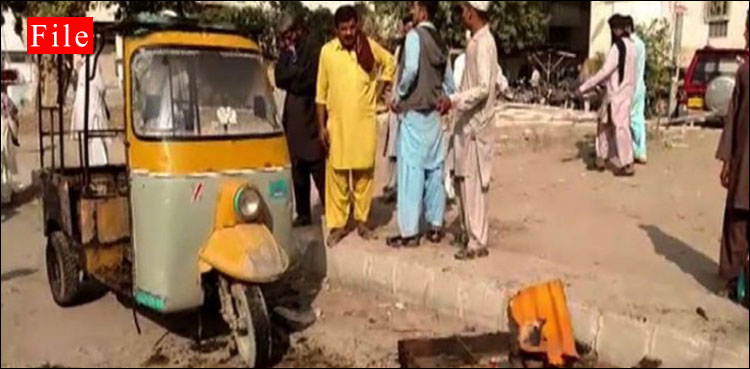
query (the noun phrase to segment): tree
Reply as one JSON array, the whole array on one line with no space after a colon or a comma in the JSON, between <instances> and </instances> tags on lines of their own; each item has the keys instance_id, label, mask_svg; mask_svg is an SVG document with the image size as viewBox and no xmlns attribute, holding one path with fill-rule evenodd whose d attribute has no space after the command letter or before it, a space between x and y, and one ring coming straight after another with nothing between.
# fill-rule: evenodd
<instances>
[{"instance_id":1,"label":"tree","mask_svg":"<svg viewBox=\"0 0 750 369\"><path fill-rule=\"evenodd\" d=\"M650 24L639 24L636 28L636 32L642 39L647 47L646 79L648 106L647 113L650 117L664 112L664 101L669 98L672 77L675 67L671 55L671 30L667 19L653 20Z\"/></svg>"},{"instance_id":2,"label":"tree","mask_svg":"<svg viewBox=\"0 0 750 369\"><path fill-rule=\"evenodd\" d=\"M492 1L490 11L490 25L496 37L502 51L508 53L513 51L527 49L541 44L545 42L549 10L546 2L532 1ZM396 36L403 17L408 14L412 2L404 1L373 1L374 13L377 18L377 37L384 39L392 39ZM435 22L444 39L453 47L465 47L465 28L461 22L460 1L440 1L440 10L436 18Z\"/></svg>"},{"instance_id":3,"label":"tree","mask_svg":"<svg viewBox=\"0 0 750 369\"><path fill-rule=\"evenodd\" d=\"M180 16L186 16L196 12L200 8L196 1L107 1L108 5L113 6L117 6L117 10L116 19L122 19L141 13L151 13L155 14L167 10L171 10Z\"/></svg>"},{"instance_id":4,"label":"tree","mask_svg":"<svg viewBox=\"0 0 750 369\"><path fill-rule=\"evenodd\" d=\"M90 6L90 1L6 1L2 3L2 11L10 10L16 19L23 19L27 17L80 17L85 16ZM40 60L42 67L40 71L40 78L44 99L44 105L52 105L56 104L58 100L57 91L57 72L55 56L51 55L42 55ZM72 55L62 55L62 86L63 96L65 96L72 80L72 73L74 68ZM23 37L23 22L17 21L15 30L18 35Z\"/></svg>"}]
</instances>

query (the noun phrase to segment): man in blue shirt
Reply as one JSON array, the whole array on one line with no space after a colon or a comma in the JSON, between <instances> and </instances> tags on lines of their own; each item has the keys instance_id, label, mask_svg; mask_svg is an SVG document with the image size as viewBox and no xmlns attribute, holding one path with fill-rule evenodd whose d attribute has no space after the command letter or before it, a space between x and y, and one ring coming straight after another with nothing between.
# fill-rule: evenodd
<instances>
[{"instance_id":1,"label":"man in blue shirt","mask_svg":"<svg viewBox=\"0 0 750 369\"><path fill-rule=\"evenodd\" d=\"M401 119L398 147L398 182L397 210L400 235L386 240L390 247L414 247L420 245L421 235L419 226L422 211L430 227L426 237L432 242L440 242L444 235L443 226L446 201L443 177L446 149L441 120L442 101L455 91L452 73L449 67L447 47L441 39L432 21L440 4L436 1L413 1L412 13L416 27L407 34L401 68L401 74L392 106L393 110L399 112Z\"/></svg>"},{"instance_id":2,"label":"man in blue shirt","mask_svg":"<svg viewBox=\"0 0 750 369\"><path fill-rule=\"evenodd\" d=\"M636 84L635 91L632 102L631 117L631 129L633 138L634 154L634 159L637 164L647 164L647 131L645 114L647 93L647 89L645 81L645 77L647 57L647 49L644 42L635 31L634 19L629 16L626 17L627 27L627 32L630 33L630 39L634 42L636 49Z\"/></svg>"}]
</instances>

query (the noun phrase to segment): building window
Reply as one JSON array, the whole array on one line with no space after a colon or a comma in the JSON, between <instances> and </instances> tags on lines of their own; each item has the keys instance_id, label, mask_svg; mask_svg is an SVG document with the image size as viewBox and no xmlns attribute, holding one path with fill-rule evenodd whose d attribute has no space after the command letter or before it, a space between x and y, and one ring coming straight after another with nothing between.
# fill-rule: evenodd
<instances>
[{"instance_id":1,"label":"building window","mask_svg":"<svg viewBox=\"0 0 750 369\"><path fill-rule=\"evenodd\" d=\"M706 19L708 23L719 21L729 20L730 1L706 1Z\"/></svg>"},{"instance_id":2,"label":"building window","mask_svg":"<svg viewBox=\"0 0 750 369\"><path fill-rule=\"evenodd\" d=\"M715 22L709 22L709 38L724 38L728 36L728 21L719 21Z\"/></svg>"}]
</instances>

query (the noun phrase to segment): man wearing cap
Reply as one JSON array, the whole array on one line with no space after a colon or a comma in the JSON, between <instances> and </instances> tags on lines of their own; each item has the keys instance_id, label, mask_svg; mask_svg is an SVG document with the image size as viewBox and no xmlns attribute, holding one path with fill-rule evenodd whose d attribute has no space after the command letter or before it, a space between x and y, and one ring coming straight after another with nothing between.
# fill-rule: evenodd
<instances>
[{"instance_id":1,"label":"man wearing cap","mask_svg":"<svg viewBox=\"0 0 750 369\"><path fill-rule=\"evenodd\" d=\"M284 104L282 121L286 134L291 158L297 217L292 226L301 227L312 224L311 203L311 176L314 181L322 203L325 204L325 153L319 138L319 131L316 119L316 109L315 100L318 65L321 45L317 45L308 35L301 23L295 18L285 15L280 22L279 38L282 51L274 72L277 87L286 91L286 99Z\"/></svg>"},{"instance_id":2,"label":"man wearing cap","mask_svg":"<svg viewBox=\"0 0 750 369\"><path fill-rule=\"evenodd\" d=\"M421 238L420 221L422 213L430 228L426 234L429 241L436 243L442 241L444 216L446 202L443 178L446 149L441 121L440 101L452 93L455 89L448 61L448 50L432 21L440 7L438 1L413 1L412 6L412 17L417 25L407 36L400 70L401 74L391 109L400 113L401 122L398 147L398 175L399 179L397 212L400 235L387 239L390 247L418 246Z\"/></svg>"},{"instance_id":3,"label":"man wearing cap","mask_svg":"<svg viewBox=\"0 0 750 369\"><path fill-rule=\"evenodd\" d=\"M636 60L637 56L635 44L627 37L625 17L616 14L609 20L613 41L612 47L601 70L587 81L579 88L578 93L583 94L605 82L607 94L605 102L606 116L604 122L600 125L597 140L597 152L596 169L604 171L608 160L614 155L613 163L616 167L615 176L635 176L633 146L631 130L631 110L636 81ZM617 153L612 156L612 151Z\"/></svg>"},{"instance_id":4,"label":"man wearing cap","mask_svg":"<svg viewBox=\"0 0 750 369\"><path fill-rule=\"evenodd\" d=\"M645 79L647 56L647 50L645 42L639 36L636 32L634 20L630 15L625 18L628 33L636 48L636 61L637 65L636 70L636 83L631 112L631 127L633 139L634 153L635 163L645 165L647 162L647 134L645 113L647 90Z\"/></svg>"},{"instance_id":5,"label":"man wearing cap","mask_svg":"<svg viewBox=\"0 0 750 369\"><path fill-rule=\"evenodd\" d=\"M464 227L468 236L468 245L455 256L459 260L469 260L488 256L489 221L487 197L491 180L492 162L494 147L490 132L494 122L494 113L497 94L498 59L496 43L488 25L488 15L491 1L469 1L462 3L462 19L472 35L466 50L466 66L459 91L443 101L444 109L452 107L456 110L457 119L455 125L453 158L455 175L459 184L459 193L464 215Z\"/></svg>"}]
</instances>

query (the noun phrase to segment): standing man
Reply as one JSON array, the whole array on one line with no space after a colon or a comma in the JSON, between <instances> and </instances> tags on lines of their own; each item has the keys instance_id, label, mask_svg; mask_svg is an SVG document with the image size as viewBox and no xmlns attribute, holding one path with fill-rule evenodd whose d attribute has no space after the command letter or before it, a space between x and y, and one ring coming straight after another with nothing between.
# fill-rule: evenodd
<instances>
[{"instance_id":1,"label":"standing man","mask_svg":"<svg viewBox=\"0 0 750 369\"><path fill-rule=\"evenodd\" d=\"M398 204L397 209L400 235L387 239L388 245L394 247L411 247L419 245L421 236L419 230L421 216L424 207L425 219L431 228L427 234L427 239L438 244L443 238L443 225L446 202L443 178L446 149L441 120L440 102L454 91L452 73L448 65L448 50L432 21L440 8L438 1L413 1L412 14L416 27L407 35L401 67L401 74L391 109L400 113L401 123L398 146Z\"/></svg>"},{"instance_id":2,"label":"standing man","mask_svg":"<svg viewBox=\"0 0 750 369\"><path fill-rule=\"evenodd\" d=\"M93 74L93 78L90 82L89 91L88 119L89 131L105 130L109 128L109 121L110 115L109 110L106 104L106 86L102 76L101 63L94 64L93 58L89 63L90 67L89 72ZM77 71L77 84L74 101L73 110L71 116L71 131L75 140L79 138L77 133L84 131L85 104L86 102L85 85L87 76L86 71L86 56L79 56L76 63ZM89 149L89 164L92 166L104 166L108 164L108 148L109 140L101 137L91 138L88 143Z\"/></svg>"},{"instance_id":3,"label":"standing man","mask_svg":"<svg viewBox=\"0 0 750 369\"><path fill-rule=\"evenodd\" d=\"M6 205L12 202L13 193L18 189L18 185L15 179L18 173L16 154L17 147L19 146L18 133L18 109L7 93L7 86L15 81L11 79L11 73L6 73L3 71L0 96L1 108L0 112L1 116L1 129L0 148L1 166L0 170L2 174L1 191L1 204ZM16 76L12 76L14 80Z\"/></svg>"},{"instance_id":4,"label":"standing man","mask_svg":"<svg viewBox=\"0 0 750 369\"><path fill-rule=\"evenodd\" d=\"M394 57L381 46L367 37L359 27L359 17L353 6L341 6L334 15L337 38L325 45L321 52L317 85L317 114L321 141L328 152L326 175L326 220L329 230L328 245L333 246L342 240L345 235L352 205L359 235L368 240L374 237L367 224L370 212L373 192L376 148L376 104L379 79L389 84L394 73Z\"/></svg>"},{"instance_id":5,"label":"standing man","mask_svg":"<svg viewBox=\"0 0 750 369\"><path fill-rule=\"evenodd\" d=\"M721 174L721 183L728 191L726 206L720 264L720 276L726 284L729 296L733 296L736 289L740 269L746 264L748 256L748 237L749 203L750 189L748 185L750 165L749 154L749 143L750 131L748 125L748 104L750 103L748 79L748 63L746 62L738 69L735 88L726 119L726 123L718 149L717 158L723 162L723 168ZM746 19L746 28L745 32L746 48L748 44L748 25Z\"/></svg>"},{"instance_id":6,"label":"standing man","mask_svg":"<svg viewBox=\"0 0 750 369\"><path fill-rule=\"evenodd\" d=\"M391 111L388 116L388 127L386 139L385 154L389 160L388 165L388 180L383 192L383 196L386 202L393 203L397 197L397 171L398 153L397 144L399 136L400 118L397 112ZM403 38L396 50L395 55L395 59L398 64L395 74L393 86L398 86L401 73L401 65L403 61L403 54L406 35L413 29L414 25L413 17L409 15L402 20L402 32Z\"/></svg>"},{"instance_id":7,"label":"standing man","mask_svg":"<svg viewBox=\"0 0 750 369\"><path fill-rule=\"evenodd\" d=\"M498 69L498 59L496 43L488 25L488 14L491 1L468 1L462 3L462 20L472 35L466 50L466 66L459 92L442 101L444 109L455 108L457 116L454 137L454 146L453 155L455 175L457 179L465 229L468 234L468 245L455 255L457 260L468 260L485 257L489 254L487 249L489 234L488 201L487 197L491 181L492 161L494 154L494 147L490 132L494 122Z\"/></svg>"},{"instance_id":8,"label":"standing man","mask_svg":"<svg viewBox=\"0 0 750 369\"><path fill-rule=\"evenodd\" d=\"M636 48L633 42L627 37L626 28L626 21L622 15L614 15L609 21L613 37L613 45L601 70L581 86L578 92L583 94L605 82L607 94L605 101L606 118L599 128L597 140L597 153L596 168L601 171L605 170L606 163L611 157L611 150L616 150L615 176L635 176L633 146L631 127L632 99L635 91L636 73Z\"/></svg>"},{"instance_id":9,"label":"standing man","mask_svg":"<svg viewBox=\"0 0 750 369\"><path fill-rule=\"evenodd\" d=\"M636 48L636 83L631 112L631 127L633 139L634 153L634 159L635 163L645 165L647 162L647 131L645 114L647 93L647 88L645 80L645 76L647 59L647 51L645 43L636 32L634 20L631 16L626 16L627 27L627 31Z\"/></svg>"},{"instance_id":10,"label":"standing man","mask_svg":"<svg viewBox=\"0 0 750 369\"><path fill-rule=\"evenodd\" d=\"M319 129L316 119L316 106L315 99L320 47L311 40L299 21L289 16L284 16L280 24L280 39L283 50L275 70L276 86L287 91L282 120L287 137L291 156L297 218L293 222L293 227L304 227L312 224L310 196L311 190L311 176L314 181L322 203L325 204L325 151L319 139Z\"/></svg>"}]
</instances>

